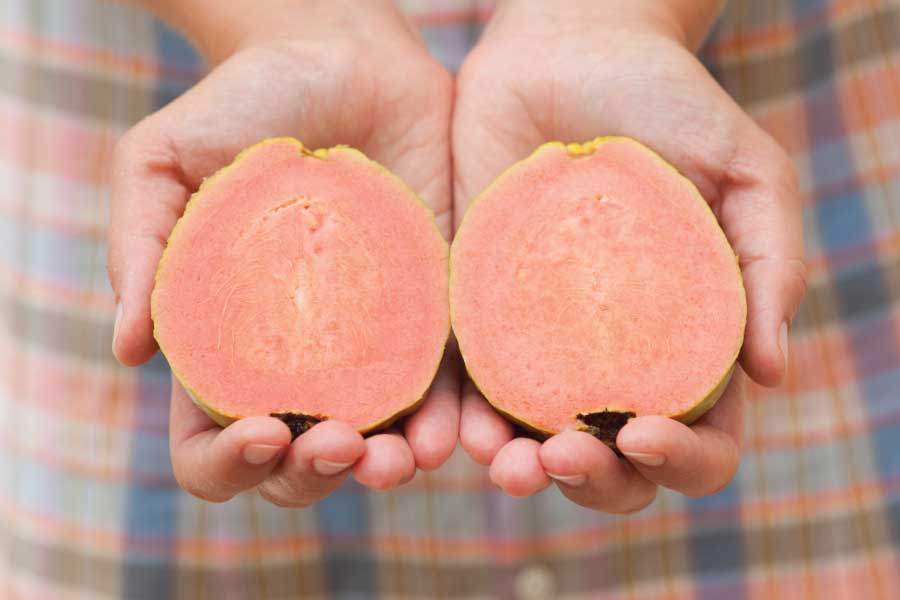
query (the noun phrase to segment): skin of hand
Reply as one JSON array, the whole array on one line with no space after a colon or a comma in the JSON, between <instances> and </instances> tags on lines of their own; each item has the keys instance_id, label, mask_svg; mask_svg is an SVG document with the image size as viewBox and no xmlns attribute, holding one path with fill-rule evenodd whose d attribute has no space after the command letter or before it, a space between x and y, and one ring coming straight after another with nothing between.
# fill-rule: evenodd
<instances>
[{"instance_id":1,"label":"skin of hand","mask_svg":"<svg viewBox=\"0 0 900 600\"><path fill-rule=\"evenodd\" d=\"M653 502L659 484L692 496L709 495L728 485L739 465L742 427L742 388L746 374L762 385L776 386L786 373L787 327L804 294L806 285L800 201L795 171L785 152L752 121L716 82L689 49L699 44L704 29L686 22L679 26L678 13L634 10L666 3L640 1L543 3L532 0L508 0L499 5L479 44L464 62L458 78L452 130L455 218L458 225L470 200L504 170L546 141L580 142L602 135L629 135L652 147L693 181L710 204L740 259L748 301L748 322L740 362L730 386L713 409L691 427L664 417L644 416L633 419L618 433L617 445L629 460L619 460L606 446L586 433L568 430L544 442L514 437L513 428L492 409L469 381L464 385L460 435L463 447L478 463L489 464L492 481L512 496L532 495L554 480L565 495L580 505L610 512L634 512Z\"/></svg>"},{"instance_id":2,"label":"skin of hand","mask_svg":"<svg viewBox=\"0 0 900 600\"><path fill-rule=\"evenodd\" d=\"M234 8L243 0L203 7L206 0L182 2L167 2L173 18L206 54L213 68L195 87L127 132L115 148L107 266L118 307L112 351L121 363L132 366L145 362L156 352L149 303L156 269L170 231L202 180L230 162L240 150L269 136L295 136L312 149L343 143L356 147L403 178L432 207L445 237L451 233L451 177L449 135L453 82L448 73L430 57L416 31L389 1L356 2L305 0ZM291 443L289 428L273 417L249 417L221 429L191 402L175 380L171 399L170 448L175 478L184 489L206 500L223 501L256 486L263 497L280 506L308 506L335 490L351 470L359 483L376 490L390 489L412 479L416 469L434 469L449 457L458 440L460 367L450 351L421 409L397 428L365 438L342 422L323 421Z\"/></svg>"}]
</instances>

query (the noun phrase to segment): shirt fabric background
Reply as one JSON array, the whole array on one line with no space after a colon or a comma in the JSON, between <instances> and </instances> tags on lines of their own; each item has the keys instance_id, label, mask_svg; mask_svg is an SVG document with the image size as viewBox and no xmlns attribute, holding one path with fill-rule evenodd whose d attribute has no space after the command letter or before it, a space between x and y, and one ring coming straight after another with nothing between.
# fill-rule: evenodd
<instances>
[{"instance_id":1,"label":"shirt fabric background","mask_svg":"<svg viewBox=\"0 0 900 600\"><path fill-rule=\"evenodd\" d=\"M810 275L809 293L792 326L789 375L780 390L750 389L746 415L745 454L739 474L724 492L699 500L664 491L650 508L634 516L611 516L579 508L551 488L529 499L510 498L491 486L486 472L458 450L448 465L389 493L368 493L352 482L312 508L286 511L268 504L251 491L219 506L198 500L179 490L170 472L167 435L169 373L160 355L140 369L122 369L112 358L113 299L104 268L111 151L116 140L131 125L187 89L203 72L203 64L180 37L138 10L98 0L3 0L0 4L0 419L0 599L256 599L386 597L867 599L900 597L900 102L900 2L893 0L732 0L701 53L710 70L746 110L787 149L800 171ZM490 5L462 0L404 1L437 58L454 70L476 37Z\"/></svg>"}]
</instances>

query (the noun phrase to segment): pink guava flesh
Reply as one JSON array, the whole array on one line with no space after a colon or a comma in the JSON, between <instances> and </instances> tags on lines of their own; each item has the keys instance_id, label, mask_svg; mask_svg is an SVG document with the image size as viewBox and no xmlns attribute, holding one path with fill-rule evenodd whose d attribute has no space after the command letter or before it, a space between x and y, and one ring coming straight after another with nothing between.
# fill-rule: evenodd
<instances>
[{"instance_id":1,"label":"pink guava flesh","mask_svg":"<svg viewBox=\"0 0 900 600\"><path fill-rule=\"evenodd\" d=\"M577 416L606 411L683 417L704 401L728 378L742 342L747 307L739 268L730 245L696 188L647 148L623 137L600 142L591 154L572 156L562 144L547 145L506 173L472 203L451 249L451 316L456 337L473 381L496 408L530 427L550 434L584 424Z\"/></svg>"},{"instance_id":2,"label":"pink guava flesh","mask_svg":"<svg viewBox=\"0 0 900 600\"><path fill-rule=\"evenodd\" d=\"M426 391L439 364L449 330L447 248L430 211L401 182L354 150L339 148L314 155L292 140L274 140L257 145L204 185L173 232L159 270L152 301L156 337L175 374L202 406L228 418L277 413L296 413L316 419L338 419L360 430L368 429L412 407Z\"/></svg>"}]
</instances>

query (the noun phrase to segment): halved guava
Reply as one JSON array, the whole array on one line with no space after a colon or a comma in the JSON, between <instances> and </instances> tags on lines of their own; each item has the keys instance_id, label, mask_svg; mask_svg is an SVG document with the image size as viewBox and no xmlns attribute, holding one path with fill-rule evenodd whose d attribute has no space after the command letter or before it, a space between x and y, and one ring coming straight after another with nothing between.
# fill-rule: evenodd
<instances>
[{"instance_id":1,"label":"halved guava","mask_svg":"<svg viewBox=\"0 0 900 600\"><path fill-rule=\"evenodd\" d=\"M589 431L613 447L615 436L629 418L636 415L664 415L690 424L713 406L727 384L742 344L747 310L740 269L734 253L708 204L690 181L645 146L629 138L611 137L580 144L547 143L505 172L470 204L451 246L450 317L467 370L476 386L499 412L543 437L574 428Z\"/></svg>"},{"instance_id":2,"label":"halved guava","mask_svg":"<svg viewBox=\"0 0 900 600\"><path fill-rule=\"evenodd\" d=\"M364 433L382 427L416 408L436 373L449 333L448 294L448 247L434 221L433 213L402 181L358 151L344 146L312 152L292 138L267 139L241 153L233 163L204 182L173 229L160 263L151 300L154 335L178 380L202 409L223 426L248 415L274 415L286 421L296 436L317 421L337 418Z\"/></svg>"}]
</instances>

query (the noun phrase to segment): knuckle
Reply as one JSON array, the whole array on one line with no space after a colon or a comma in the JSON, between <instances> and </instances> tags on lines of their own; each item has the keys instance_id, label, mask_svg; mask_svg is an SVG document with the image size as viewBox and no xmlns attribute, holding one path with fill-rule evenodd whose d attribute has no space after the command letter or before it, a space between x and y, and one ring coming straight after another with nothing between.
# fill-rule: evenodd
<instances>
[{"instance_id":1,"label":"knuckle","mask_svg":"<svg viewBox=\"0 0 900 600\"><path fill-rule=\"evenodd\" d=\"M769 134L754 124L750 129L741 129L734 135L739 135L741 131L746 133L747 143L735 147L734 155L727 163L724 173L725 182L736 187L751 186L761 186L771 193L770 201L789 206L800 208L800 189L799 174L794 162L782 146Z\"/></svg>"},{"instance_id":2,"label":"knuckle","mask_svg":"<svg viewBox=\"0 0 900 600\"><path fill-rule=\"evenodd\" d=\"M167 134L164 120L155 114L146 117L120 136L114 146L112 156L113 187L116 188L116 179L126 179L132 176L143 172L164 169L170 169L176 166L178 162L176 149L171 137Z\"/></svg>"}]
</instances>

